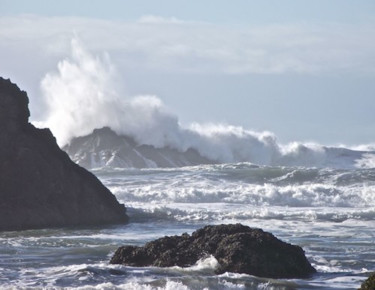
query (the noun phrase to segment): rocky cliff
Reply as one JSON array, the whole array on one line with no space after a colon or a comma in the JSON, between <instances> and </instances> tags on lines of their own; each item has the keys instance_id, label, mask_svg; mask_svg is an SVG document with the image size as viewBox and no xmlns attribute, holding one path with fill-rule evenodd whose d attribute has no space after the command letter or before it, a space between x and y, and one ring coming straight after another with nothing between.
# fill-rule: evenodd
<instances>
[{"instance_id":1,"label":"rocky cliff","mask_svg":"<svg viewBox=\"0 0 375 290\"><path fill-rule=\"evenodd\" d=\"M177 150L169 147L159 148L149 145L139 144L132 138L128 136L120 136L107 127L99 129L95 129L90 135L74 138L68 145L63 148L76 163L88 169L100 167L138 168L157 168L191 166L202 164L211 164L215 162L201 156L195 149L189 149L183 152Z\"/></svg>"},{"instance_id":2,"label":"rocky cliff","mask_svg":"<svg viewBox=\"0 0 375 290\"><path fill-rule=\"evenodd\" d=\"M192 166L204 164L213 164L222 163L218 160L210 159L202 155L197 148L190 148L184 151L169 147L158 148L154 146L137 143L135 137L119 135L108 127L103 128L96 129L89 135L73 138L68 145L63 148L74 162L88 169L103 167L134 168L158 168ZM261 157L262 153L254 151L254 156L250 155L236 154L240 157L233 162L252 162L259 165L296 167L295 166L309 167L347 169L362 168L374 168L375 160L375 151L362 151L336 147L328 147L322 146L315 148L300 144L288 152L277 154L272 157ZM249 147L242 152L251 152L251 144L248 144ZM253 158L258 154L260 159L265 158L264 162ZM228 147L228 151L232 150ZM214 150L215 146L211 148Z\"/></svg>"},{"instance_id":3,"label":"rocky cliff","mask_svg":"<svg viewBox=\"0 0 375 290\"><path fill-rule=\"evenodd\" d=\"M49 129L38 129L28 122L29 114L27 94L8 80L0 78L0 214L0 230L15 230L50 227L94 225L112 223L124 223L128 220L124 205L118 203L115 197L94 175L72 162L66 153L59 148L54 137Z\"/></svg>"}]
</instances>

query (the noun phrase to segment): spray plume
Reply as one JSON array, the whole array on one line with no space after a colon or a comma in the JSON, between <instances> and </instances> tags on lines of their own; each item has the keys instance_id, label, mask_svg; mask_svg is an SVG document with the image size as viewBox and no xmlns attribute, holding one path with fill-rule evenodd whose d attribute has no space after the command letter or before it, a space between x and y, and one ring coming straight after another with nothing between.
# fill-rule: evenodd
<instances>
[{"instance_id":1,"label":"spray plume","mask_svg":"<svg viewBox=\"0 0 375 290\"><path fill-rule=\"evenodd\" d=\"M139 96L131 98L125 98L118 93L118 84L115 80L117 73L110 61L109 56L105 54L101 57L91 55L75 37L71 42L71 54L70 58L60 61L56 72L48 73L41 82L41 87L47 109L46 119L36 123L40 126L49 127L55 135L60 146L67 144L72 138L90 134L94 129L108 126L119 134L130 136L139 144L152 145L158 148L168 147L176 149L182 152L190 148L194 148L204 157L221 162L249 162L267 165L282 165L319 166L327 162L327 148L316 144L291 143L283 146L278 144L275 136L268 132L253 132L239 127L216 124L192 124L188 129L181 126L176 116L169 112L160 99L155 96Z\"/></svg>"}]
</instances>

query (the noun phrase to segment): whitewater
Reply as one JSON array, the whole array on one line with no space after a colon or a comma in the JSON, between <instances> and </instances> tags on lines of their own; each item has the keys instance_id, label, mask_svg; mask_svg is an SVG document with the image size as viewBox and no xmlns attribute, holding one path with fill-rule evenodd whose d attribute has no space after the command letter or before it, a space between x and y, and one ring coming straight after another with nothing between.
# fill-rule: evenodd
<instances>
[{"instance_id":1,"label":"whitewater","mask_svg":"<svg viewBox=\"0 0 375 290\"><path fill-rule=\"evenodd\" d=\"M0 288L48 288L95 289L355 289L375 267L374 241L375 195L375 169L326 169L295 167L277 167L261 166L248 163L234 163L163 169L121 169L101 168L93 171L116 196L119 201L126 204L130 218L130 224L105 227L90 228L34 230L2 233L0 240ZM217 263L213 256L188 268L163 268L147 267L139 268L108 264L110 258L119 245L141 245L156 238L167 235L179 235L185 232L190 233L206 224L239 223L269 231L282 240L302 246L307 257L318 272L309 279L270 279L241 274L227 273L220 275L213 274Z\"/></svg>"},{"instance_id":2,"label":"whitewater","mask_svg":"<svg viewBox=\"0 0 375 290\"><path fill-rule=\"evenodd\" d=\"M256 132L239 127L220 124L192 124L184 128L157 96L140 96L121 99L116 80L116 71L108 56L94 56L87 52L77 39L73 39L71 57L59 62L57 71L47 73L41 84L44 115L33 123L38 127L50 127L60 146L65 146L75 138L91 134L94 129L109 127L130 142L134 154L141 158L152 149L167 158L170 152L181 159L189 148L211 163L191 166L159 168L156 163L145 159L143 163L155 168L132 168L131 163L122 163L118 156L119 148L102 146L107 140L90 139L89 146L74 152L77 163L83 155L96 153L96 157L108 156L89 168L114 194L118 200L126 205L130 220L129 224L103 227L48 229L0 233L0 289L28 289L32 288L63 289L356 289L375 268L374 242L375 210L375 145L348 148L344 146L328 147L313 143L300 143L280 144L271 132ZM283 241L302 246L310 263L319 271L309 279L268 279L242 274L226 273L215 276L214 271L219 263L211 256L188 268L129 267L109 264L109 260L118 247L124 245L140 245L166 235L179 235L185 232L190 233L205 225L239 223L270 232ZM138 146L149 146L141 151ZM126 165L119 169L118 164Z\"/></svg>"}]
</instances>

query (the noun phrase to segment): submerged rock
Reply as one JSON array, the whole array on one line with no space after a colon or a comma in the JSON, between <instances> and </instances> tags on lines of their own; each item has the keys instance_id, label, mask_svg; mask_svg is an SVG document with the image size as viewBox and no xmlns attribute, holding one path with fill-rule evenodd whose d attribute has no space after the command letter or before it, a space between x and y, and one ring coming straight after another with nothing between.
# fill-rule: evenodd
<instances>
[{"instance_id":1,"label":"submerged rock","mask_svg":"<svg viewBox=\"0 0 375 290\"><path fill-rule=\"evenodd\" d=\"M243 273L261 277L278 278L304 278L316 272L307 259L301 247L286 243L278 239L271 234L259 229L255 229L239 224L207 226L192 233L192 235L184 234L180 236L167 236L148 243L144 247L130 246L124 246L117 249L110 262L114 264L122 264L132 266L150 266L165 267L176 266L185 267L193 265L200 259L212 254L217 260L220 266L215 270L218 274L226 272Z\"/></svg>"},{"instance_id":2,"label":"submerged rock","mask_svg":"<svg viewBox=\"0 0 375 290\"><path fill-rule=\"evenodd\" d=\"M49 227L68 226L95 225L110 223L123 223L128 219L124 205L120 204L112 193L91 173L71 161L67 154L59 148L54 137L49 129L38 129L28 122L29 115L27 94L9 81L0 77L0 230L18 230Z\"/></svg>"},{"instance_id":3,"label":"submerged rock","mask_svg":"<svg viewBox=\"0 0 375 290\"><path fill-rule=\"evenodd\" d=\"M360 290L374 290L375 288L375 273L372 274L364 281L359 289Z\"/></svg>"}]
</instances>

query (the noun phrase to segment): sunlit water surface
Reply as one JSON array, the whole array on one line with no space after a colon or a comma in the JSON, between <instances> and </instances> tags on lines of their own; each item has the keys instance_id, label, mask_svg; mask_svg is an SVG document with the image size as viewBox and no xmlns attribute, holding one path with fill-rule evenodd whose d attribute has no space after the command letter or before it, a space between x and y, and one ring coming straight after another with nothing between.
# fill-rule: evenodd
<instances>
[{"instance_id":1,"label":"sunlit water surface","mask_svg":"<svg viewBox=\"0 0 375 290\"><path fill-rule=\"evenodd\" d=\"M317 169L277 167L260 167L245 163L235 164L201 166L173 169L121 170L95 170L94 172L128 209L130 223L126 225L92 228L33 230L18 232L5 232L0 234L0 288L36 288L121 289L341 289L356 289L371 271L375 271L375 220L375 169L347 170ZM301 246L318 273L308 279L266 279L243 274L227 273L215 276L216 260L212 257L202 261L189 268L161 268L147 267L139 268L108 264L110 258L119 245L139 245L164 235L179 235L185 232L190 233L206 224L239 223L269 231L282 240Z\"/></svg>"}]
</instances>

